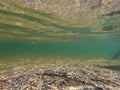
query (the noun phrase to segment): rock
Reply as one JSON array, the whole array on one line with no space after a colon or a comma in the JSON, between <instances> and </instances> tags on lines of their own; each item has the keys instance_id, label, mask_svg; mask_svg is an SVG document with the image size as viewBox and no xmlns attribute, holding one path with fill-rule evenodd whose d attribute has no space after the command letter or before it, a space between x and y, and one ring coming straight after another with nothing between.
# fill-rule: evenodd
<instances>
[{"instance_id":1,"label":"rock","mask_svg":"<svg viewBox=\"0 0 120 90\"><path fill-rule=\"evenodd\" d=\"M102 30L106 31L119 30L120 28L120 26L106 26L102 28L104 29Z\"/></svg>"}]
</instances>

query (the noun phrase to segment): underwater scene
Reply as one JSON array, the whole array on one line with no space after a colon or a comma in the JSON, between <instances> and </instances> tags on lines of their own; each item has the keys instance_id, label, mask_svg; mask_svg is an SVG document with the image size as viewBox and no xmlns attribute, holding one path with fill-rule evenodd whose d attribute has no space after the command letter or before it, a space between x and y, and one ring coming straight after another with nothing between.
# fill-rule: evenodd
<instances>
[{"instance_id":1,"label":"underwater scene","mask_svg":"<svg viewBox=\"0 0 120 90\"><path fill-rule=\"evenodd\" d=\"M120 0L0 0L0 90L120 90Z\"/></svg>"}]
</instances>

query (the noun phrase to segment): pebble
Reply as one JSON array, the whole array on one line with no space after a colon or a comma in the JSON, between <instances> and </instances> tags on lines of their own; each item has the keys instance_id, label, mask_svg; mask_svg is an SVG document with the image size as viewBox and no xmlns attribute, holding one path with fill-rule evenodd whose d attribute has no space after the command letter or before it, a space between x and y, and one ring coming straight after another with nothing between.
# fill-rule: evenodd
<instances>
[{"instance_id":1,"label":"pebble","mask_svg":"<svg viewBox=\"0 0 120 90\"><path fill-rule=\"evenodd\" d=\"M10 71L7 71L3 73L1 73L0 72L1 76L3 75L3 77L6 76L8 77L6 78L0 78L0 90L119 90L120 86L120 78L119 74L115 73L111 73L111 71L107 70L103 70L99 68L88 66L87 68L80 67L62 68L57 69L59 68L52 67L52 69L36 67L22 69L14 72L14 70ZM6 74L8 75L4 75L2 74ZM115 88L117 89L114 89Z\"/></svg>"}]
</instances>

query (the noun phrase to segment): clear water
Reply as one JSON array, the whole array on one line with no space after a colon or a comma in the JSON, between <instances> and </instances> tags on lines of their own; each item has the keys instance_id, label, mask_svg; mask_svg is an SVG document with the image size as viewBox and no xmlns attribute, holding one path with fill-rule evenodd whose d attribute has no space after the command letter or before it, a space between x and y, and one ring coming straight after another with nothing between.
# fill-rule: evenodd
<instances>
[{"instance_id":1,"label":"clear water","mask_svg":"<svg viewBox=\"0 0 120 90\"><path fill-rule=\"evenodd\" d=\"M34 56L34 57L38 56L40 57L45 56L49 56L53 57L57 56L62 57L77 57L85 59L101 59L112 60L116 59L119 60L120 58L120 15L119 13L108 15L104 15L98 20L91 21L90 24L84 23L87 24L83 26L79 24L74 25L68 24L66 24L70 22L64 21L63 21L58 17L51 13L43 12L31 8L25 7L22 6L12 2L1 0L0 3L1 7L0 8L0 54L1 62L5 62L10 60L11 63L15 58L16 60L15 56L18 58L24 58L24 56ZM2 7L3 2L7 7L7 5L11 7L12 8ZM12 58L14 59L9 59Z\"/></svg>"}]
</instances>

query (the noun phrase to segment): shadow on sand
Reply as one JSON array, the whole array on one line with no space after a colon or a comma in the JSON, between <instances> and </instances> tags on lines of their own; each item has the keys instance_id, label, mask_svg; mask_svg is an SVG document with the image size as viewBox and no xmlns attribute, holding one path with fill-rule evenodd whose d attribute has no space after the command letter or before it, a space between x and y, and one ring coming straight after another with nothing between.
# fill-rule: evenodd
<instances>
[{"instance_id":1,"label":"shadow on sand","mask_svg":"<svg viewBox=\"0 0 120 90\"><path fill-rule=\"evenodd\" d=\"M99 66L106 69L113 70L120 71L120 65L114 65L110 66Z\"/></svg>"},{"instance_id":2,"label":"shadow on sand","mask_svg":"<svg viewBox=\"0 0 120 90\"><path fill-rule=\"evenodd\" d=\"M98 66L106 69L114 70L119 71L120 71L120 65L113 65L111 66ZM114 60L119 60L120 58L120 50L114 54L111 59Z\"/></svg>"}]
</instances>

